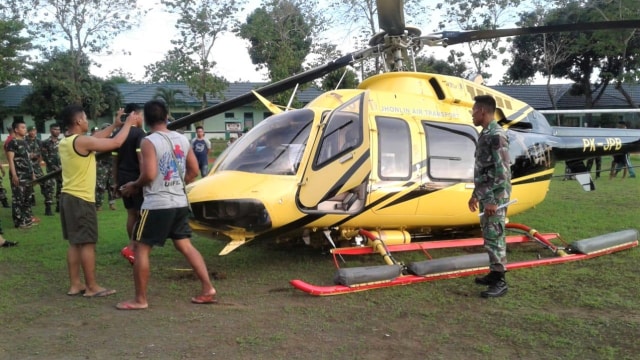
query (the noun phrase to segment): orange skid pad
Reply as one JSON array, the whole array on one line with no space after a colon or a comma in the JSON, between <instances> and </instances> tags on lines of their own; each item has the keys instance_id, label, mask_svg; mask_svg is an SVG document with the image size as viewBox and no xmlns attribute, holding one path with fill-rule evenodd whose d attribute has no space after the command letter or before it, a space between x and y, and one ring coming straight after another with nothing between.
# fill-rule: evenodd
<instances>
[{"instance_id":1,"label":"orange skid pad","mask_svg":"<svg viewBox=\"0 0 640 360\"><path fill-rule=\"evenodd\" d=\"M393 279L347 286L339 285L320 286L307 283L301 280L290 280L291 285L300 290L312 295L319 296L335 295L401 285L407 285L415 283L468 276L488 272L488 267L455 270L419 276L410 274L399 276ZM587 254L579 253L533 260L508 263L507 270L511 270L583 260L631 248L638 246L638 241L634 240ZM479 246L483 245L483 238L472 238L468 239L423 242L387 246L390 252L424 250L463 247ZM332 251L334 255L362 255L375 253L371 247L336 248ZM531 238L525 235L507 236L507 244L531 242ZM559 234L544 234L536 233L536 239L543 242L556 238Z\"/></svg>"}]
</instances>

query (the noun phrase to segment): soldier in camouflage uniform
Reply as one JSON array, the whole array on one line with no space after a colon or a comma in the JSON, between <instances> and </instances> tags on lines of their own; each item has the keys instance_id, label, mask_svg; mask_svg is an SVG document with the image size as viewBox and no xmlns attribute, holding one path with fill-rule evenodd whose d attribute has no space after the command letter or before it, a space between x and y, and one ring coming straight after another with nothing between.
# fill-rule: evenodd
<instances>
[{"instance_id":1,"label":"soldier in camouflage uniform","mask_svg":"<svg viewBox=\"0 0 640 360\"><path fill-rule=\"evenodd\" d=\"M23 122L14 121L12 126L15 132L15 137L7 144L7 158L9 163L12 189L12 216L15 226L23 229L30 228L33 224L33 219L31 205L29 200L33 191L33 186L31 182L34 178L34 172L28 151L26 142L24 138L27 132L26 124Z\"/></svg>"},{"instance_id":2,"label":"soldier in camouflage uniform","mask_svg":"<svg viewBox=\"0 0 640 360\"><path fill-rule=\"evenodd\" d=\"M0 200L4 208L8 208L10 207L7 200L7 195L6 190L3 185L3 180L4 176L6 176L5 172L4 167L0 166L1 173L2 177L0 177ZM3 147L6 155L7 149L7 147L9 143L14 136L14 132L12 127L11 126L7 126L8 137L6 139Z\"/></svg>"},{"instance_id":3,"label":"soldier in camouflage uniform","mask_svg":"<svg viewBox=\"0 0 640 360\"><path fill-rule=\"evenodd\" d=\"M5 189L3 184L3 180L6 175L4 168L0 163L0 202L4 208L8 208L10 207L8 203L6 189Z\"/></svg>"},{"instance_id":4,"label":"soldier in camouflage uniform","mask_svg":"<svg viewBox=\"0 0 640 360\"><path fill-rule=\"evenodd\" d=\"M474 98L475 102L472 112L473 124L483 128L479 137L475 155L474 183L475 187L472 195L468 203L469 209L473 212L478 209L485 214L479 218L484 240L484 246L488 253L490 262L490 273L485 276L476 278L475 283L488 286L486 291L481 292L481 297L498 297L506 294L508 287L505 279L506 265L506 250L505 227L506 207L500 208L498 207L509 202L511 193L511 177L509 152L509 143L506 133L494 119L496 104L495 99L489 95L481 95Z\"/></svg>"},{"instance_id":5,"label":"soldier in camouflage uniform","mask_svg":"<svg viewBox=\"0 0 640 360\"><path fill-rule=\"evenodd\" d=\"M44 175L41 165L41 151L42 141L37 136L37 130L35 126L30 126L28 129L28 133L25 139L30 156L35 177L38 178ZM45 216L53 216L51 208L53 201L52 190L49 188L53 185L49 181L45 181L39 184L40 185L41 193L45 199ZM35 206L35 196L32 192L32 199L31 204Z\"/></svg>"},{"instance_id":6,"label":"soldier in camouflage uniform","mask_svg":"<svg viewBox=\"0 0 640 360\"><path fill-rule=\"evenodd\" d=\"M42 142L41 147L41 156L46 165L47 174L48 173L61 170L59 153L58 150L60 131L60 126L56 123L52 123L49 128L50 132L50 137ZM49 184L46 188L49 193L44 197L53 199L55 197L56 206L54 211L59 212L59 202L62 185L62 180L61 173L59 173L52 178L48 180Z\"/></svg>"},{"instance_id":7,"label":"soldier in camouflage uniform","mask_svg":"<svg viewBox=\"0 0 640 360\"><path fill-rule=\"evenodd\" d=\"M105 192L107 192L108 196L109 205L112 210L115 210L115 186L112 175L112 167L113 157L110 155L103 154L97 161L96 193L95 198L95 205L97 210L101 211ZM103 124L102 129L107 127L111 124ZM97 132L97 127L92 130Z\"/></svg>"}]
</instances>

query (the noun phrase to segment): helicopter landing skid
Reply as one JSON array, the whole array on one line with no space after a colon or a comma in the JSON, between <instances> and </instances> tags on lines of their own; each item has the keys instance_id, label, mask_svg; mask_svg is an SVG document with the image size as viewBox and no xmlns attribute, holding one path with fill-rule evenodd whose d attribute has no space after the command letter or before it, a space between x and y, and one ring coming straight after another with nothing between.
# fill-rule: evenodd
<instances>
[{"instance_id":1,"label":"helicopter landing skid","mask_svg":"<svg viewBox=\"0 0 640 360\"><path fill-rule=\"evenodd\" d=\"M480 254L467 255L437 259L432 259L427 250L437 249L478 247L484 246L481 238L420 242L397 245L386 245L388 253L422 250L430 260L408 264L401 273L394 271L393 266L400 266L400 264L361 268L339 268L336 255L363 255L376 253L372 247L354 247L333 249L334 262L338 268L334 281L336 285L323 286L310 284L298 279L289 281L292 286L311 295L318 296L336 295L387 287L468 276L488 272L488 255L484 260ZM521 224L506 224L510 230L523 233L522 235L512 235L506 237L507 244L529 243L536 242L553 252L554 257L508 263L506 267L508 271L525 268L569 262L588 259L632 248L638 246L638 233L635 229L625 230L577 241L565 247L557 247L550 240L561 239L558 233L542 234ZM361 234L371 234L363 230Z\"/></svg>"}]
</instances>

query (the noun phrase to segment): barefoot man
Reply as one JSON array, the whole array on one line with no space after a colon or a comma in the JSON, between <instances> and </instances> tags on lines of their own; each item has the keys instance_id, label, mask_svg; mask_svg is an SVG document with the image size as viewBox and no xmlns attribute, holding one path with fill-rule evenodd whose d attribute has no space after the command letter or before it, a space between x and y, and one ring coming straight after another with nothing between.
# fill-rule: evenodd
<instances>
[{"instance_id":1,"label":"barefoot man","mask_svg":"<svg viewBox=\"0 0 640 360\"><path fill-rule=\"evenodd\" d=\"M184 185L194 180L199 170L196 158L190 146L189 140L183 135L167 129L168 109L162 101L153 100L146 103L144 107L144 120L151 132L141 143L142 161L139 178L122 186L120 190L124 196L131 196L142 189L144 199L142 204L139 223L134 235L134 243L135 261L133 267L135 290L135 299L118 303L115 308L122 310L138 310L147 308L147 285L150 273L149 268L149 255L153 246L163 246L167 238L171 239L175 248L183 254L193 269L201 284L200 294L192 298L191 302L197 304L211 304L216 302L216 291L211 283L206 265L200 253L190 242L191 232L188 221L190 211Z\"/></svg>"}]
</instances>

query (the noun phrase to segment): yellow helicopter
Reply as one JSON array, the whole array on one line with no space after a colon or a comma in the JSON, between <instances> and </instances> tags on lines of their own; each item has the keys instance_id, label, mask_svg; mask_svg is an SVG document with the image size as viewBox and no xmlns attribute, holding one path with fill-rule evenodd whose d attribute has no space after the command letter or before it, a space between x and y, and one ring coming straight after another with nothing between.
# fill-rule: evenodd
<instances>
[{"instance_id":1,"label":"yellow helicopter","mask_svg":"<svg viewBox=\"0 0 640 360\"><path fill-rule=\"evenodd\" d=\"M478 214L469 212L467 202L473 190L474 153L480 129L473 126L470 113L474 96L491 94L499 105L494 116L507 132L510 142L513 204L508 207L508 215L514 215L536 206L545 199L556 161L566 161L586 190L594 186L580 159L611 154L640 151L640 130L553 128L542 115L526 103L469 80L443 75L406 71L409 55L428 45L451 45L463 42L499 37L550 32L640 27L640 20L561 25L545 27L438 33L421 36L419 29L405 27L401 1L379 1L379 23L383 31L371 39L369 48L346 55L327 64L219 104L171 123L171 128L178 128L258 99L275 113L232 144L215 162L208 176L188 186L187 191L193 213L191 227L200 235L231 240L219 255L225 255L249 241L264 240L301 240L308 245L331 244L339 255L339 246L367 247L383 255L388 265L394 267L390 275L382 275L386 283L404 276L391 258L392 247L421 241L473 234L479 225ZM264 98L371 56L382 56L389 72L367 78L355 89L334 90L324 93L301 109L280 111ZM636 233L621 235L622 240L596 240L596 252L607 252L610 247L637 246ZM571 255L588 255L585 251L568 254L550 243L547 235L535 234L511 240L517 242L533 238L570 261ZM420 274L415 280L442 277L442 273L435 275ZM328 289L327 294L351 291L347 288ZM366 284L378 284L380 279L365 278ZM466 274L479 272L476 263Z\"/></svg>"}]
</instances>

